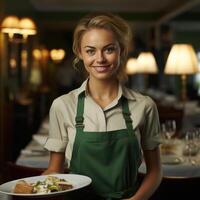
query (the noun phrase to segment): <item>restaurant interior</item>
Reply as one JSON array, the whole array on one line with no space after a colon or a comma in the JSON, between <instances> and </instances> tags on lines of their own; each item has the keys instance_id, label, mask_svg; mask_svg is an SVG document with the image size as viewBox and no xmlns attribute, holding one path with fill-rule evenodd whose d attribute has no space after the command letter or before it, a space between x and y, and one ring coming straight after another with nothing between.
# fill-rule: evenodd
<instances>
[{"instance_id":1,"label":"restaurant interior","mask_svg":"<svg viewBox=\"0 0 200 200\"><path fill-rule=\"evenodd\" d=\"M74 56L72 50L73 31L76 24L81 17L91 12L111 12L117 14L127 20L133 30L133 38L130 48L126 68L128 77L127 86L146 95L150 95L156 103L158 110L161 128L162 142L160 148L162 156L163 178L162 183L151 200L175 199L194 196L197 192L200 182L200 36L200 0L153 0L149 1L141 0L103 0L99 1L83 0L19 0L0 0L0 184L11 180L40 174L47 167L49 155L43 148L48 132L49 125L48 116L51 104L55 98L80 86L86 76L84 70L74 68L72 64ZM141 175L147 171L143 162L139 170ZM0 199L9 200L13 198L0 194Z\"/></svg>"}]
</instances>

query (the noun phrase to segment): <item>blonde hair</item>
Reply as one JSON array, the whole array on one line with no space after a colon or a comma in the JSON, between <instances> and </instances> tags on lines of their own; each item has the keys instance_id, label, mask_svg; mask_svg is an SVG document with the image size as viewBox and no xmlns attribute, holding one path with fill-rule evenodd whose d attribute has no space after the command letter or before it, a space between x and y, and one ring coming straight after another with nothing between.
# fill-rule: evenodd
<instances>
[{"instance_id":1,"label":"blonde hair","mask_svg":"<svg viewBox=\"0 0 200 200\"><path fill-rule=\"evenodd\" d=\"M91 29L96 28L111 30L119 43L121 51L120 58L120 64L119 69L117 73L117 79L120 80L126 80L127 78L126 72L125 69L127 59L128 51L132 37L132 32L130 27L126 21L120 17L118 16L106 13L107 14L91 14L86 16L80 20L75 29L73 37L73 51L76 57L74 60L74 66L76 66L80 60L79 56L81 40L85 32Z\"/></svg>"}]
</instances>

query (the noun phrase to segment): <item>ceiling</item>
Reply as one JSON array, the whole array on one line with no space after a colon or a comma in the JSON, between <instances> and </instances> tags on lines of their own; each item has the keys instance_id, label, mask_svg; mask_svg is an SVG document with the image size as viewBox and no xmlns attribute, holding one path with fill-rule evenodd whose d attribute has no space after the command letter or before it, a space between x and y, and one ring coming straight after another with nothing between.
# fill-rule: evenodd
<instances>
[{"instance_id":1,"label":"ceiling","mask_svg":"<svg viewBox=\"0 0 200 200\"><path fill-rule=\"evenodd\" d=\"M180 32L179 36L180 38L179 42L185 41L185 36L183 37L183 32L192 32L192 34L187 35L188 41L186 41L194 44L200 46L199 42L200 24L200 0L97 0L24 0L0 0L4 8L3 10L5 15L15 14L20 17L28 16L34 19L38 28L38 33L40 32L40 38L43 43L52 43L52 47L59 44L61 46L65 44L63 41L71 41L71 34L77 22L81 17L90 12L112 12L121 16L127 20L133 28L135 35L138 35L144 41L152 27L158 27L161 25L170 25L171 30L175 32ZM66 37L66 31L68 35ZM194 31L196 35L194 36Z\"/></svg>"},{"instance_id":2,"label":"ceiling","mask_svg":"<svg viewBox=\"0 0 200 200\"><path fill-rule=\"evenodd\" d=\"M77 21L79 19L88 12L99 11L113 12L120 15L126 19L132 24L136 27L146 27L154 25L158 25L166 23L170 21L182 23L186 23L190 22L191 25L194 28L200 27L195 24L200 22L200 0L132 0L64 0L20 0L20 4L18 0L4 0L5 10L5 14L15 14L23 16L32 16L41 27L45 27L49 29L61 29L72 28ZM185 28L189 26L183 27Z\"/></svg>"}]
</instances>

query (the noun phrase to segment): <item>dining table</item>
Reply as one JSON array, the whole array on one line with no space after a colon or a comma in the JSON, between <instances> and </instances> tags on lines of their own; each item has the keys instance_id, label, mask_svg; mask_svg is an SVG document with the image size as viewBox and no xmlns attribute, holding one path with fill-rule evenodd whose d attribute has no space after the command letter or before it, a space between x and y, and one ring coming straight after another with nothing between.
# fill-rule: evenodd
<instances>
[{"instance_id":1,"label":"dining table","mask_svg":"<svg viewBox=\"0 0 200 200\"><path fill-rule=\"evenodd\" d=\"M161 144L160 146L163 175L169 177L200 177L200 141L196 146L198 147L198 151L190 156L184 153L184 148L185 150L186 144L184 138L173 138L169 140L162 138ZM48 151L44 149L44 145L48 136L49 125L48 116L42 123L37 133L33 134L32 138L25 148L21 150L20 154L16 161L16 164L29 167L42 168L47 168L49 160L50 155ZM139 168L139 172L146 173L146 167L145 162L142 162ZM9 196L0 194L0 199L5 200L11 200ZM194 116L190 113L187 113L187 116ZM200 114L195 112L195 116ZM184 127L189 128L193 127L189 124L190 127ZM184 124L188 126L187 122ZM194 121L197 123L199 120ZM192 103L191 107L194 105Z\"/></svg>"},{"instance_id":2,"label":"dining table","mask_svg":"<svg viewBox=\"0 0 200 200\"><path fill-rule=\"evenodd\" d=\"M200 151L193 156L189 162L188 156L183 153L185 145L184 138L174 138L169 141L162 140L160 145L161 149L161 157L163 173L164 176L200 177ZM46 141L48 135L49 127L49 119L47 114L42 123L36 134L32 135L32 139L26 147L22 149L20 154L16 161L16 164L33 167L43 168L47 168L49 159L49 152L44 149L44 145ZM198 126L200 122L200 108L197 101L188 101L184 104L184 115L181 133L182 137L186 132L188 130ZM146 171L146 167L143 161L138 171L145 173ZM166 101L167 98L165 96L165 103L169 104L175 101ZM168 152L162 150L168 146ZM183 106L183 105L177 103L176 106ZM166 146L166 142L171 143L167 145ZM200 146L200 142L199 144L196 146ZM195 163L193 162L195 159Z\"/></svg>"},{"instance_id":3,"label":"dining table","mask_svg":"<svg viewBox=\"0 0 200 200\"><path fill-rule=\"evenodd\" d=\"M186 142L184 138L181 139L177 138L169 139L163 139L160 146L161 156L162 167L164 176L188 177L200 177L200 150L199 152L200 143L196 145L196 153L191 153L191 155L186 154L185 151L186 146ZM44 123L40 130L37 134L33 135L32 139L28 145L23 149L21 151L20 155L16 161L16 164L26 166L38 168L47 168L49 160L49 152L44 149L44 145L48 136L48 124L44 125ZM139 168L139 172L145 173L146 169L145 162L142 162Z\"/></svg>"}]
</instances>

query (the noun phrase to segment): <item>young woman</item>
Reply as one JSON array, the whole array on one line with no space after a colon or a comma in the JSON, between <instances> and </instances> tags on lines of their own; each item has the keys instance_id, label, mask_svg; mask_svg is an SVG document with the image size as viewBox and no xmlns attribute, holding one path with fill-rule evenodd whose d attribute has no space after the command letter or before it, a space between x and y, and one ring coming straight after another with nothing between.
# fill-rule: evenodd
<instances>
[{"instance_id":1,"label":"young woman","mask_svg":"<svg viewBox=\"0 0 200 200\"><path fill-rule=\"evenodd\" d=\"M149 198L158 186L161 180L161 168L159 150L159 122L157 109L155 104L150 98L125 87L122 82L126 79L125 66L129 46L131 38L131 31L129 26L124 20L117 16L109 14L101 14L87 16L80 21L77 26L74 33L73 50L76 57L75 64L82 62L89 76L80 87L54 100L50 110L50 128L49 137L44 147L51 151L49 166L45 173L46 174L63 172L66 159L71 173L87 175L92 178L92 182L91 187L83 192L77 191L74 195L70 194L67 199L89 199L93 200L100 199L116 199L145 200ZM143 156L147 167L147 172L141 185L138 187L137 180L138 169L142 160Z\"/></svg>"}]
</instances>

